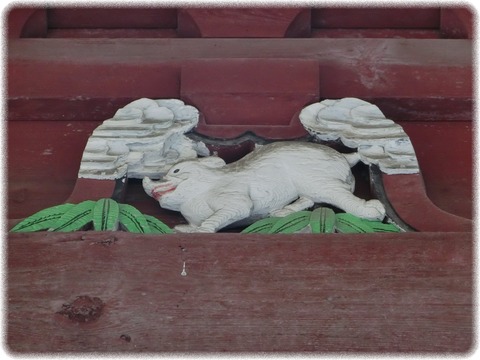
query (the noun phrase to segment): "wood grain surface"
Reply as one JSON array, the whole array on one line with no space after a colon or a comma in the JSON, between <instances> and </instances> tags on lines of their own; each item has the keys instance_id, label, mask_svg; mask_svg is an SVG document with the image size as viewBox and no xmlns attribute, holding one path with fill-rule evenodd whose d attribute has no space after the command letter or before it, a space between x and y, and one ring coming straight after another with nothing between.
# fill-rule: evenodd
<instances>
[{"instance_id":1,"label":"wood grain surface","mask_svg":"<svg viewBox=\"0 0 480 360\"><path fill-rule=\"evenodd\" d=\"M12 40L8 45L8 68L9 120L19 120L29 117L46 120L59 120L65 117L78 120L102 120L107 113L106 108L113 109L112 103L121 99L124 104L139 97L159 98L180 97L182 89L181 74L183 67L191 61L224 59L226 63L240 59L307 60L317 62L319 74L317 78L320 98L357 97L384 106L395 120L444 120L464 120L472 117L472 45L470 40L424 39L319 39L75 39L30 39ZM90 114L85 109L94 109Z\"/></svg>"},{"instance_id":2,"label":"wood grain surface","mask_svg":"<svg viewBox=\"0 0 480 360\"><path fill-rule=\"evenodd\" d=\"M151 236L116 233L77 232L68 234L51 233L11 234L8 239L7 346L13 352L203 352L335 352L467 352L472 345L472 235L468 233L415 233L362 235L284 236L227 234ZM81 296L101 299L104 305L99 317L86 322L74 321L59 313ZM186 276L181 275L184 262Z\"/></svg>"}]
</instances>

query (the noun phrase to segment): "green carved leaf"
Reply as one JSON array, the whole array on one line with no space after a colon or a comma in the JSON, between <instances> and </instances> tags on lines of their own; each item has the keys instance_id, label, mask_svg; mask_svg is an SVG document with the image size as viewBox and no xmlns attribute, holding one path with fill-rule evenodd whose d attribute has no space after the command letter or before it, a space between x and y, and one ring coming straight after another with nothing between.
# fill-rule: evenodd
<instances>
[{"instance_id":1,"label":"green carved leaf","mask_svg":"<svg viewBox=\"0 0 480 360\"><path fill-rule=\"evenodd\" d=\"M291 214L279 219L272 227L268 233L276 233L291 234L303 229L309 225L311 213L310 211L300 211Z\"/></svg>"},{"instance_id":2,"label":"green carved leaf","mask_svg":"<svg viewBox=\"0 0 480 360\"><path fill-rule=\"evenodd\" d=\"M119 219L119 206L117 202L113 200L108 198L104 198L97 201L93 209L93 223L95 231L114 231L118 229Z\"/></svg>"},{"instance_id":3,"label":"green carved leaf","mask_svg":"<svg viewBox=\"0 0 480 360\"><path fill-rule=\"evenodd\" d=\"M336 220L335 227L338 232L343 233L372 233L375 231L371 227L368 220L362 219L348 213L336 214Z\"/></svg>"},{"instance_id":4,"label":"green carved leaf","mask_svg":"<svg viewBox=\"0 0 480 360\"><path fill-rule=\"evenodd\" d=\"M33 232L38 231L47 230L55 224L57 220L61 218L63 214L72 208L75 204L63 204L44 209L28 217L21 221L13 227L10 231L13 232Z\"/></svg>"},{"instance_id":5,"label":"green carved leaf","mask_svg":"<svg viewBox=\"0 0 480 360\"><path fill-rule=\"evenodd\" d=\"M93 213L93 209L95 205L95 202L90 200L86 200L74 206L62 215L52 226L48 231L58 231L67 232L80 230L82 228L92 221Z\"/></svg>"},{"instance_id":6,"label":"green carved leaf","mask_svg":"<svg viewBox=\"0 0 480 360\"><path fill-rule=\"evenodd\" d=\"M242 230L241 233L256 233L265 234L269 233L269 232L273 226L280 218L278 217L268 217L270 218L266 218L259 220Z\"/></svg>"},{"instance_id":7,"label":"green carved leaf","mask_svg":"<svg viewBox=\"0 0 480 360\"><path fill-rule=\"evenodd\" d=\"M151 231L146 218L141 212L134 207L130 205L126 204L120 204L120 210L119 219L121 226L130 232L137 233L150 233Z\"/></svg>"},{"instance_id":8,"label":"green carved leaf","mask_svg":"<svg viewBox=\"0 0 480 360\"><path fill-rule=\"evenodd\" d=\"M310 225L312 233L333 233L335 229L335 225L336 217L334 211L328 208L324 207L320 207L312 211L310 218Z\"/></svg>"},{"instance_id":9,"label":"green carved leaf","mask_svg":"<svg viewBox=\"0 0 480 360\"><path fill-rule=\"evenodd\" d=\"M173 234L174 232L172 229L162 222L156 218L152 216L148 215L144 215L145 218L150 229L150 233L165 234Z\"/></svg>"},{"instance_id":10,"label":"green carved leaf","mask_svg":"<svg viewBox=\"0 0 480 360\"><path fill-rule=\"evenodd\" d=\"M401 229L396 226L396 225L388 223L383 223L379 221L370 221L369 225L374 231L375 232L401 232Z\"/></svg>"},{"instance_id":11,"label":"green carved leaf","mask_svg":"<svg viewBox=\"0 0 480 360\"><path fill-rule=\"evenodd\" d=\"M373 221L365 219L362 219L351 214L346 213L342 214L336 214L336 222L335 226L338 232L345 233L363 233L386 232L402 232L396 225L392 224L386 224L380 221Z\"/></svg>"}]
</instances>

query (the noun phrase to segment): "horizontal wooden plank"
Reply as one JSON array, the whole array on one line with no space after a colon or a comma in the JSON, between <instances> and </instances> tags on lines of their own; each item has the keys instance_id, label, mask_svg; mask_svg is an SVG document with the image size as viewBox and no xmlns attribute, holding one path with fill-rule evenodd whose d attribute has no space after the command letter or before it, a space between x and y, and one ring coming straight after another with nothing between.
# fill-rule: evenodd
<instances>
[{"instance_id":1,"label":"horizontal wooden plank","mask_svg":"<svg viewBox=\"0 0 480 360\"><path fill-rule=\"evenodd\" d=\"M441 33L444 38L457 38L472 39L475 35L474 31L475 15L476 15L475 8L472 8L470 4L457 8L444 7L441 11Z\"/></svg>"},{"instance_id":2,"label":"horizontal wooden plank","mask_svg":"<svg viewBox=\"0 0 480 360\"><path fill-rule=\"evenodd\" d=\"M440 8L426 7L419 7L418 6L409 8L403 7L366 7L362 8L346 7L319 8L312 10L312 28L387 28L391 29L402 28L409 28L438 29L440 25Z\"/></svg>"},{"instance_id":3,"label":"horizontal wooden plank","mask_svg":"<svg viewBox=\"0 0 480 360\"><path fill-rule=\"evenodd\" d=\"M357 352L442 352L453 353L469 351L473 343L472 254L472 235L467 233L422 233L355 235L294 236L245 236L232 234L147 236L119 233L78 232L69 234L42 233L32 234L10 234L8 241L7 306L7 346L11 351L24 352L171 352L223 351L238 352L327 352L334 351ZM80 296L98 298L104 306L90 322L76 322L59 313ZM186 276L181 276L184 263Z\"/></svg>"},{"instance_id":4,"label":"horizontal wooden plank","mask_svg":"<svg viewBox=\"0 0 480 360\"><path fill-rule=\"evenodd\" d=\"M227 94L288 94L295 93L306 94L318 94L318 64L315 60L297 59L257 59L247 58L245 59L214 59L189 61L182 65L181 84L183 93L214 94L220 93Z\"/></svg>"},{"instance_id":5,"label":"horizontal wooden plank","mask_svg":"<svg viewBox=\"0 0 480 360\"><path fill-rule=\"evenodd\" d=\"M318 30L373 29L380 32L370 32L375 38L377 34L387 34L389 30L408 30L409 37L417 37L415 31L426 29L439 32L443 38L473 38L473 11L467 7L393 7L363 7L359 8L349 7L303 8L281 7L262 8L212 7L195 8L185 7L176 9L168 7L160 8L155 6L145 7L61 7L55 8L13 6L8 13L8 37L13 38L35 38L48 36L49 30L66 29L84 30L91 29L121 29L132 35L128 30L139 29L170 29L172 34L182 37L211 38L228 37L257 38L274 37L278 38L301 37L309 37ZM98 32L92 34L109 36L109 32ZM63 33L78 36L76 31Z\"/></svg>"},{"instance_id":6,"label":"horizontal wooden plank","mask_svg":"<svg viewBox=\"0 0 480 360\"><path fill-rule=\"evenodd\" d=\"M414 97L422 99L426 97L456 98L471 99L473 79L471 68L459 66L442 66L422 65L417 66L390 64L381 64L378 59L383 56L379 53L364 54L365 57L371 56L369 60L363 59L358 62L354 61L348 66L341 66L335 63L320 64L321 88L321 96L327 98L358 97L358 98L379 97L410 98Z\"/></svg>"},{"instance_id":7,"label":"horizontal wooden plank","mask_svg":"<svg viewBox=\"0 0 480 360\"><path fill-rule=\"evenodd\" d=\"M112 117L119 108L139 98L138 96L120 97L102 97L93 98L85 97L63 97L46 97L19 97L7 99L8 109L8 120L13 121L103 121ZM473 121L473 98L427 97L396 97L392 93L389 97L378 97L362 96L362 99L378 106L387 117L396 121L427 121L431 122L450 121ZM190 104L190 100L172 92L162 96L182 99ZM270 113L265 121L273 123L275 119ZM329 94L333 96L323 96L318 99L335 98L335 94ZM273 129L270 138L275 138L275 129ZM197 104L200 111L204 110L203 105ZM304 107L300 104L297 111ZM261 125L256 124L254 131ZM292 119L292 121L298 122L298 119ZM225 135L228 139L232 136ZM270 109L262 109L267 112Z\"/></svg>"},{"instance_id":8,"label":"horizontal wooden plank","mask_svg":"<svg viewBox=\"0 0 480 360\"><path fill-rule=\"evenodd\" d=\"M269 93L259 94L194 94L184 93L183 97L187 103L191 104L204 112L206 125L236 126L240 126L245 129L241 133L248 131L255 131L258 126L289 126L295 113L304 107L318 99L314 94L307 96L304 94L273 94ZM222 136L219 132L218 137Z\"/></svg>"},{"instance_id":9,"label":"horizontal wooden plank","mask_svg":"<svg viewBox=\"0 0 480 360\"><path fill-rule=\"evenodd\" d=\"M97 29L99 28L91 29L65 29L49 29L45 37L50 38L173 38L178 37L176 30L170 29Z\"/></svg>"},{"instance_id":10,"label":"horizontal wooden plank","mask_svg":"<svg viewBox=\"0 0 480 360\"><path fill-rule=\"evenodd\" d=\"M264 8L260 7L248 8L228 7L224 8L214 7L204 7L200 8L184 8L179 10L178 30L181 35L187 37L218 38L268 38L301 37L309 35L311 26L310 15L310 10L306 9L290 7L284 7Z\"/></svg>"},{"instance_id":11,"label":"horizontal wooden plank","mask_svg":"<svg viewBox=\"0 0 480 360\"><path fill-rule=\"evenodd\" d=\"M440 30L422 29L372 29L368 28L364 29L352 28L354 29L339 29L335 28L333 29L313 29L311 33L311 37L316 38L390 38L421 39L437 39L441 38Z\"/></svg>"},{"instance_id":12,"label":"horizontal wooden plank","mask_svg":"<svg viewBox=\"0 0 480 360\"><path fill-rule=\"evenodd\" d=\"M365 95L362 99L378 106L387 118L391 119L397 122L410 122L421 121L432 122L469 121L474 118L473 111L473 105L474 99L466 97L465 98L445 97L435 98L437 97L413 97L375 97L371 98Z\"/></svg>"},{"instance_id":13,"label":"horizontal wooden plank","mask_svg":"<svg viewBox=\"0 0 480 360\"><path fill-rule=\"evenodd\" d=\"M231 58L283 58L312 59L322 61L337 61L341 63L348 63L355 59L359 59L372 53L382 54L377 59L379 63L410 65L437 66L472 66L472 44L471 40L452 39L364 39L360 42L356 39L11 39L8 44L8 57L13 61L68 61L72 63L136 63L140 64L158 61L190 59Z\"/></svg>"},{"instance_id":14,"label":"horizontal wooden plank","mask_svg":"<svg viewBox=\"0 0 480 360\"><path fill-rule=\"evenodd\" d=\"M132 95L128 97L121 96L115 97L107 97L99 96L93 97L81 96L69 97L71 96L59 97L16 97L8 99L8 117L10 121L64 121L68 122L75 121L92 121L101 122L113 117L116 111L131 102L140 98L136 95ZM162 97L166 97L179 98L178 94L174 91L158 94Z\"/></svg>"},{"instance_id":15,"label":"horizontal wooden plank","mask_svg":"<svg viewBox=\"0 0 480 360\"><path fill-rule=\"evenodd\" d=\"M177 10L173 8L165 8L151 7L147 8L123 7L91 7L87 8L75 7L59 7L47 9L48 27L53 29L60 28L132 28L141 28L145 29L150 28L158 29L163 28L168 28L175 29L177 26Z\"/></svg>"},{"instance_id":16,"label":"horizontal wooden plank","mask_svg":"<svg viewBox=\"0 0 480 360\"><path fill-rule=\"evenodd\" d=\"M315 61L291 59L231 59L227 60L201 60L189 62L182 66L181 75L181 96L186 102L195 106L201 111L203 116L198 128L199 132L210 136L225 137L224 129L214 131L209 127L236 127L234 138L248 131L253 131L259 135L263 134L263 127L272 127L278 138L284 137L286 133L291 133L298 137L307 133L302 128L299 136L297 129L300 121L295 121L294 116L301 108L319 99L319 68Z\"/></svg>"},{"instance_id":17,"label":"horizontal wooden plank","mask_svg":"<svg viewBox=\"0 0 480 360\"><path fill-rule=\"evenodd\" d=\"M54 39L50 40L31 39L11 41L9 49L8 80L8 95L10 99L42 99L37 105L41 106L43 99L102 98L178 97L181 89L180 71L183 65L194 59L224 59L225 63L236 58L250 59L255 58L272 59L307 59L318 62L320 98L336 98L348 96L363 98L393 98L407 102L427 99L438 104L430 107L433 111L428 117L434 118L443 114L471 114L471 105L461 109L456 105L452 107L452 101L472 102L472 63L471 42L462 40L441 40L365 39L360 42L352 39L302 39L274 41L262 39L242 40L212 39L195 40L191 39L69 39ZM11 109L19 112L15 117L20 118L25 115L23 104L16 107L12 104ZM253 70L250 77L256 77Z\"/></svg>"},{"instance_id":18,"label":"horizontal wooden plank","mask_svg":"<svg viewBox=\"0 0 480 360\"><path fill-rule=\"evenodd\" d=\"M133 97L137 98L146 97L152 98L173 97L179 94L179 67L166 63L154 64L130 64L102 63L94 64L89 62L79 65L73 57L53 62L38 61L33 59L26 61L12 61L9 65L9 73L11 77L8 83L8 91L9 97L32 98L63 98L80 100L107 96L112 98Z\"/></svg>"}]
</instances>

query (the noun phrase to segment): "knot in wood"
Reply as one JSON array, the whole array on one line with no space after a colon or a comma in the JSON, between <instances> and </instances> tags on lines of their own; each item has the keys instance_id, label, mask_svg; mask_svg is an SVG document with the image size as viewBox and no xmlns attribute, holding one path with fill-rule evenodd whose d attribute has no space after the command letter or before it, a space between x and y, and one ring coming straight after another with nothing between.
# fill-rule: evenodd
<instances>
[{"instance_id":1,"label":"knot in wood","mask_svg":"<svg viewBox=\"0 0 480 360\"><path fill-rule=\"evenodd\" d=\"M71 320L75 322L87 322L95 320L100 316L103 308L105 304L100 298L96 297L91 297L86 295L82 295L77 297L71 304L63 304L61 310L57 313L69 318Z\"/></svg>"}]
</instances>

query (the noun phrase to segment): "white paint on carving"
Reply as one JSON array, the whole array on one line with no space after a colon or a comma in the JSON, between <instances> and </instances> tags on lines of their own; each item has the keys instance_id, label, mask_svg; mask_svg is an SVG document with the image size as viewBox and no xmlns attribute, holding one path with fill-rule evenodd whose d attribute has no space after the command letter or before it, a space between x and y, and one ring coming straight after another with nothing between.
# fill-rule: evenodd
<instances>
[{"instance_id":1,"label":"white paint on carving","mask_svg":"<svg viewBox=\"0 0 480 360\"><path fill-rule=\"evenodd\" d=\"M337 100L326 100L307 106L300 113L300 121L308 132L320 140L326 141L341 140L344 145L358 150L361 161L367 164L377 164L382 171L388 174L406 174L419 172L418 164L414 149L408 136L400 125L385 117L378 107L360 99L352 98L344 98Z\"/></svg>"},{"instance_id":2,"label":"white paint on carving","mask_svg":"<svg viewBox=\"0 0 480 360\"><path fill-rule=\"evenodd\" d=\"M180 211L189 224L174 227L178 232L215 232L229 225L245 224L269 216L282 216L311 207L315 203L327 203L360 217L373 220L384 219L385 210L382 204L377 200L366 201L353 195L355 181L349 165L356 162L356 156L346 156L327 146L303 142L277 142L260 147L236 162L227 165L221 158L212 156L178 163L170 169L161 181L153 181L146 177L143 181L143 187L147 194L158 200L161 207L171 210Z\"/></svg>"},{"instance_id":3,"label":"white paint on carving","mask_svg":"<svg viewBox=\"0 0 480 360\"><path fill-rule=\"evenodd\" d=\"M193 159L199 155L208 156L209 152L205 144L188 139L184 134L194 128L198 122L198 110L178 99L163 99L155 100L144 98L133 101L117 111L113 118L105 120L101 125L94 130L86 145L83 155L78 176L83 178L104 179L115 179L120 178L127 174L129 178L142 178L146 176L158 178L165 174L172 164L182 160Z\"/></svg>"}]
</instances>

